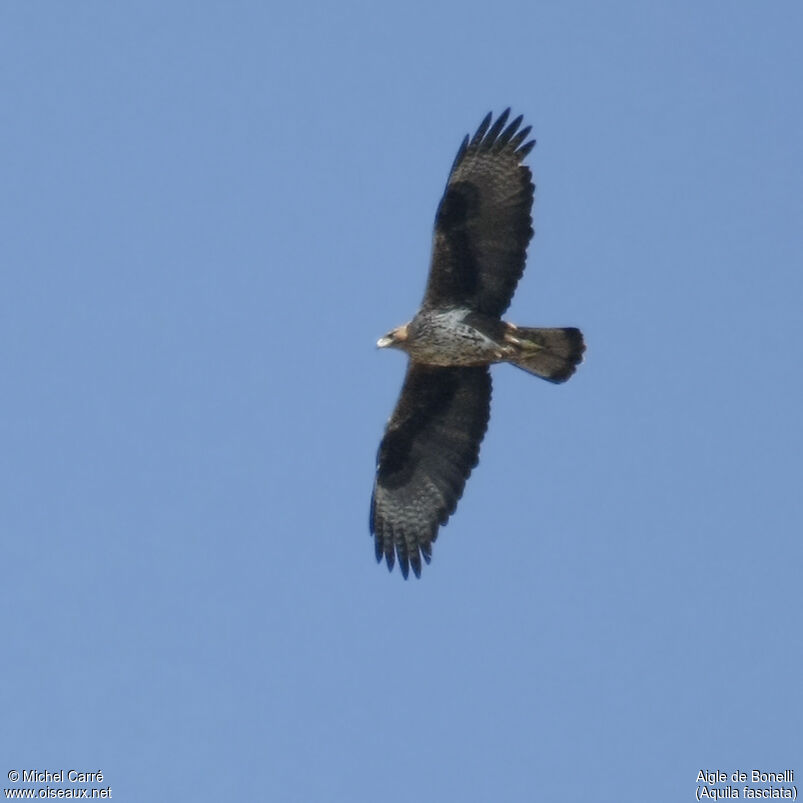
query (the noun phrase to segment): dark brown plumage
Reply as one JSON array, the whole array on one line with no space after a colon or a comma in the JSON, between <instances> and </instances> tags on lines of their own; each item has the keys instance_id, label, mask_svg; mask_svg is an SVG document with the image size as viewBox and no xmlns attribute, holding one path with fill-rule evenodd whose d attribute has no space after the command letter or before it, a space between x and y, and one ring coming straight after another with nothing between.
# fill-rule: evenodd
<instances>
[{"instance_id":1,"label":"dark brown plumage","mask_svg":"<svg viewBox=\"0 0 803 803\"><path fill-rule=\"evenodd\" d=\"M532 128L528 126L515 133L523 120L520 115L503 131L509 112L508 108L489 129L492 117L488 114L471 140L466 136L456 156L436 216L431 270L422 306L426 308L464 306L498 318L508 307L525 266L526 248L533 234L530 211L534 192L530 169L520 163L535 145L534 139L524 143Z\"/></svg>"},{"instance_id":2,"label":"dark brown plumage","mask_svg":"<svg viewBox=\"0 0 803 803\"><path fill-rule=\"evenodd\" d=\"M522 116L507 124L509 108L493 123L489 113L472 138L466 137L456 155L436 217L430 273L421 309L412 320L378 340L378 347L397 347L407 352L410 360L401 394L379 448L370 519L377 560L385 559L390 570L397 558L405 579L410 569L419 577L422 558L429 563L432 543L455 509L471 471L476 464L490 414L491 384L489 364L505 361L555 383L568 380L583 357L584 341L578 328L520 328L501 320L524 270L527 246L532 236L531 211L534 189L529 168L521 162L536 143L526 140L531 127L520 128Z\"/></svg>"}]
</instances>

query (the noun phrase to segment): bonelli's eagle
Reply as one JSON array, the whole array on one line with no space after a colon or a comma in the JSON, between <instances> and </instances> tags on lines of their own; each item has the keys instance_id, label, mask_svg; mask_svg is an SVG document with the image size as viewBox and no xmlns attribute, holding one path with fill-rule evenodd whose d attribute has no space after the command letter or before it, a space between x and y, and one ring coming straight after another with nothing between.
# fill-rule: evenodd
<instances>
[{"instance_id":1,"label":"bonelli's eagle","mask_svg":"<svg viewBox=\"0 0 803 803\"><path fill-rule=\"evenodd\" d=\"M509 108L493 122L489 112L472 138L464 138L454 161L436 214L431 268L422 306L413 319L378 340L378 348L393 347L407 351L409 362L401 394L379 447L370 516L377 561L384 557L390 570L397 558L405 579L410 569L420 577L422 555L428 564L440 524L444 525L455 510L471 470L476 464L490 414L491 384L489 365L505 361L554 383L565 382L574 372L585 349L581 332L575 328L533 328L516 326L501 320L524 270L527 247L533 233L531 215L534 187L530 169L522 163L536 142L527 140L531 127L521 128L521 115L508 124Z\"/></svg>"}]
</instances>

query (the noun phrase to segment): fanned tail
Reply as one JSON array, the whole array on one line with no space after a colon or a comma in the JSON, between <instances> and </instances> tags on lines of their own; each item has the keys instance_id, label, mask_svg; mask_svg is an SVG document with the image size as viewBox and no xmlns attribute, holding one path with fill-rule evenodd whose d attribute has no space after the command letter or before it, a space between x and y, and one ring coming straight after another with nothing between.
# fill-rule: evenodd
<instances>
[{"instance_id":1,"label":"fanned tail","mask_svg":"<svg viewBox=\"0 0 803 803\"><path fill-rule=\"evenodd\" d=\"M509 362L522 369L554 383L564 382L574 374L577 366L582 360L585 347L582 331L574 327L558 328L534 328L510 326L504 338L507 343L516 347L516 352L508 357Z\"/></svg>"}]
</instances>

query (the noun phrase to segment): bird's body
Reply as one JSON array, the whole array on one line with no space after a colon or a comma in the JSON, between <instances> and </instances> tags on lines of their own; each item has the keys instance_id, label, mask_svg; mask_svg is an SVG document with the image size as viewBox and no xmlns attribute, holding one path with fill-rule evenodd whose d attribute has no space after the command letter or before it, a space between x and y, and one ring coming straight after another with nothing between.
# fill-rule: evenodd
<instances>
[{"instance_id":1,"label":"bird's body","mask_svg":"<svg viewBox=\"0 0 803 803\"><path fill-rule=\"evenodd\" d=\"M472 468L476 465L490 412L491 380L488 365L506 361L552 382L568 380L583 357L584 341L578 328L520 328L501 319L524 269L527 245L532 235L530 212L534 192L529 168L521 163L535 142L524 143L530 127L519 130L521 116L504 128L510 110L505 111L492 126L489 113L471 140L465 138L454 162L436 217L432 264L422 307L412 320L379 339L377 346L400 348L408 353L409 365L399 401L380 444L369 526L374 537L377 561L384 557L391 570L397 557L405 578L411 565L415 574L420 575L422 555L428 563L439 526L453 513Z\"/></svg>"},{"instance_id":2,"label":"bird's body","mask_svg":"<svg viewBox=\"0 0 803 803\"><path fill-rule=\"evenodd\" d=\"M461 366L484 365L498 360L501 355L500 345L494 337L495 331L494 320L462 308L420 311L401 331L395 330L400 338L398 342L386 344L403 348L415 362L435 366Z\"/></svg>"}]
</instances>

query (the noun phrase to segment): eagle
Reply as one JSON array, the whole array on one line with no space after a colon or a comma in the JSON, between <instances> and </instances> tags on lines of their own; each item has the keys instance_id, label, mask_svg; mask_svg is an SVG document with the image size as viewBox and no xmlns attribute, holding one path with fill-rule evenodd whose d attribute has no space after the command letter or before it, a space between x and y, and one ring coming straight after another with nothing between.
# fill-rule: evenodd
<instances>
[{"instance_id":1,"label":"eagle","mask_svg":"<svg viewBox=\"0 0 803 803\"><path fill-rule=\"evenodd\" d=\"M502 320L525 266L527 248L533 234L531 211L534 189L530 168L522 162L536 144L529 136L532 126L521 128L522 115L509 122L509 107L495 121L489 112L472 137L466 136L459 148L436 213L430 271L421 308L409 322L388 332L376 342L378 347L403 349L409 358L401 393L379 446L370 512L370 532L374 539L377 563L385 560L390 571L397 560L405 580L410 568L420 578L423 558L429 564L439 528L453 515L471 471L478 464L479 450L489 421L492 386L489 365L506 362L556 384L568 380L580 362L586 346L579 328L525 328Z\"/></svg>"}]
</instances>

